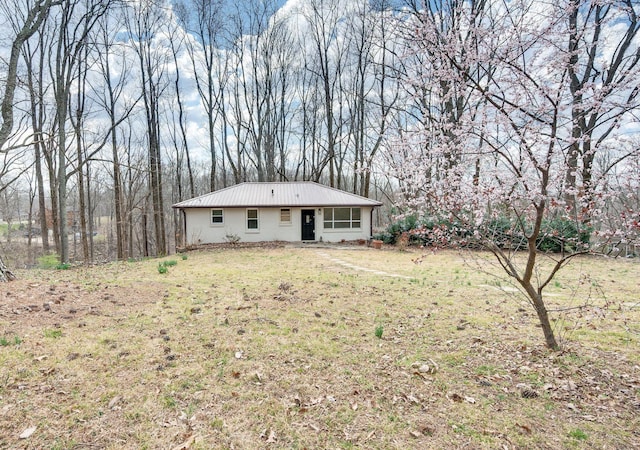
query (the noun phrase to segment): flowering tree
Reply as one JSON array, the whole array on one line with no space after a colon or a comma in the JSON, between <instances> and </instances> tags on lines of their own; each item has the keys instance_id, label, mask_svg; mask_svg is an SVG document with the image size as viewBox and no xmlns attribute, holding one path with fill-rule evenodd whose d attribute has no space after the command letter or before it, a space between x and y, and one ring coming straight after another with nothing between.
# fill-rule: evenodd
<instances>
[{"instance_id":1,"label":"flowering tree","mask_svg":"<svg viewBox=\"0 0 640 450\"><path fill-rule=\"evenodd\" d=\"M431 238L488 249L526 295L537 314L548 348L559 349L542 291L574 256L604 248L605 238L629 239L638 231L637 210L627 196L638 189L638 147L628 140L638 107L638 5L628 1L558 1L516 0L509 2L445 0L425 3L406 23L410 30L407 59L423 62L407 74L415 92L427 93L430 103L421 102L420 118L398 130L390 157L404 194L401 206L441 224L430 229ZM554 222L572 230L571 237L548 224ZM560 253L541 253L551 241ZM552 265L542 264L544 258L550 258Z\"/></svg>"}]
</instances>

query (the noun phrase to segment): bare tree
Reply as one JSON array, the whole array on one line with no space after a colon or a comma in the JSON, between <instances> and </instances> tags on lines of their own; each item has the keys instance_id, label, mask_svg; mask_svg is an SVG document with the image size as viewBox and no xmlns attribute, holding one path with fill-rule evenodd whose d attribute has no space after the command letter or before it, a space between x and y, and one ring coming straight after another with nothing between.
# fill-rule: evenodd
<instances>
[{"instance_id":1,"label":"bare tree","mask_svg":"<svg viewBox=\"0 0 640 450\"><path fill-rule=\"evenodd\" d=\"M0 109L2 117L2 124L0 127L0 152L7 152L6 143L10 138L14 124L13 104L17 82L17 76L18 64L24 43L39 29L52 7L61 3L61 1L47 0L41 0L28 5L28 9L22 25L17 27L17 31L12 41L10 57L7 66L8 66L7 75L5 79ZM0 257L0 280L5 281L15 279L15 275L7 268ZM3 4L4 11L8 17L12 17L22 9L15 5L11 5L8 1Z\"/></svg>"},{"instance_id":2,"label":"bare tree","mask_svg":"<svg viewBox=\"0 0 640 450\"><path fill-rule=\"evenodd\" d=\"M601 172L594 166L598 158L607 157L602 154L610 151L605 144L625 122L630 112L637 109L640 104L640 87L637 82L640 71L640 53L637 42L640 29L640 5L632 0L614 1L589 1L569 0L566 6L567 35L568 43L564 57L567 61L572 106L571 111L573 141L566 155L570 168L566 175L567 201L572 208L576 217L582 216L581 209L592 201L598 181L593 178L606 174L618 163L618 159L628 157L630 153L618 154L609 160L614 164L608 164ZM616 27L616 32L606 32L614 23ZM581 217L587 224L591 217Z\"/></svg>"},{"instance_id":3,"label":"bare tree","mask_svg":"<svg viewBox=\"0 0 640 450\"><path fill-rule=\"evenodd\" d=\"M58 153L57 170L58 210L58 221L60 245L60 260L64 263L69 261L68 237L68 214L67 201L68 161L67 122L69 118L69 107L70 95L74 83L78 81L78 65L83 58L91 31L106 13L111 5L111 1L105 0L90 0L84 4L81 0L63 2L59 14L55 17L57 28L57 39L54 44L51 70L56 111L56 141Z\"/></svg>"},{"instance_id":4,"label":"bare tree","mask_svg":"<svg viewBox=\"0 0 640 450\"><path fill-rule=\"evenodd\" d=\"M291 39L286 17L274 16L276 9L272 2L256 2L246 3L246 9L239 10L235 16L237 35L234 48L238 66L238 90L234 94L236 101L240 100L242 114L238 117L247 136L247 144L249 148L247 155L256 173L258 181L273 181L284 178L285 149L289 114L288 90L290 81L290 61L293 57Z\"/></svg>"},{"instance_id":5,"label":"bare tree","mask_svg":"<svg viewBox=\"0 0 640 450\"><path fill-rule=\"evenodd\" d=\"M138 56L139 72L143 101L145 109L149 168L149 189L151 200L151 209L155 234L155 243L154 254L163 255L167 253L166 235L163 194L160 107L160 99L168 84L166 77L166 58L159 50L158 43L155 39L162 26L162 22L166 19L163 1L146 0L131 6L129 25L133 33L134 39L132 43Z\"/></svg>"},{"instance_id":6,"label":"bare tree","mask_svg":"<svg viewBox=\"0 0 640 450\"><path fill-rule=\"evenodd\" d=\"M47 218L47 210L45 194L45 184L43 174L43 160L46 149L45 141L47 138L45 133L46 107L44 98L48 83L45 83L44 76L45 61L44 61L47 44L44 39L49 35L41 30L37 33L38 41L31 46L31 41L26 41L23 51L27 74L26 81L30 103L31 126L34 134L33 144L34 150L35 178L36 176L40 233L44 252L49 253L49 238Z\"/></svg>"},{"instance_id":7,"label":"bare tree","mask_svg":"<svg viewBox=\"0 0 640 450\"><path fill-rule=\"evenodd\" d=\"M108 116L110 130L108 134L110 139L114 202L116 229L116 257L120 260L127 258L127 244L131 237L126 231L126 207L124 197L124 178L122 172L122 164L120 152L127 147L118 141L119 124L128 117L138 100L134 95L131 101L125 100L125 90L127 86L127 80L132 77L132 71L126 55L126 46L115 42L116 36L119 31L117 25L123 18L119 15L109 17L100 24L100 31L96 37L100 51L96 52L96 64L100 73L102 84L93 86L94 99L104 110Z\"/></svg>"},{"instance_id":8,"label":"bare tree","mask_svg":"<svg viewBox=\"0 0 640 450\"><path fill-rule=\"evenodd\" d=\"M217 48L220 44L222 32L224 28L224 5L222 1L200 0L187 0L176 5L177 14L184 29L195 38L195 42L187 40L187 48L192 64L197 89L205 111L207 122L208 143L210 159L210 190L215 190L218 176L218 157L220 156L222 164L222 172L220 176L223 182L223 186L226 186L225 161L223 152L218 156L216 133L216 125L221 99L221 80L216 79L215 69L218 62L219 56Z\"/></svg>"},{"instance_id":9,"label":"bare tree","mask_svg":"<svg viewBox=\"0 0 640 450\"><path fill-rule=\"evenodd\" d=\"M1 103L0 109L2 117L2 124L0 127L0 151L6 151L5 146L12 132L14 123L13 108L13 104L15 92L17 85L17 77L18 63L21 55L22 47L27 40L39 29L52 7L61 4L63 1L55 0L37 0L32 4L28 4L28 9L22 25L17 28L17 32L12 42L10 56L4 90ZM19 14L22 10L19 5L12 5L8 2L2 4L7 17L13 17L16 13Z\"/></svg>"},{"instance_id":10,"label":"bare tree","mask_svg":"<svg viewBox=\"0 0 640 450\"><path fill-rule=\"evenodd\" d=\"M393 76L395 69L395 48L400 39L399 33L394 28L396 21L391 18L388 9L390 3L386 0L378 0L375 10L371 5L357 5L357 13L350 15L347 33L349 45L349 75L346 79L348 116L349 144L352 149L352 192L368 197L370 193L372 171L376 156L382 145L387 129L390 124L401 89L398 77Z\"/></svg>"},{"instance_id":11,"label":"bare tree","mask_svg":"<svg viewBox=\"0 0 640 450\"><path fill-rule=\"evenodd\" d=\"M310 11L307 12L306 17L310 30L310 39L312 44L313 52L307 55L306 67L317 80L320 89L322 102L323 142L323 155L320 162L322 172L327 165L329 169L328 177L330 186L340 186L340 175L337 171L336 165L338 154L339 137L342 125L340 116L335 111L337 100L339 82L342 76L345 53L344 48L340 48L335 38L339 34L340 10L335 1L325 2L313 0L309 4Z\"/></svg>"}]
</instances>

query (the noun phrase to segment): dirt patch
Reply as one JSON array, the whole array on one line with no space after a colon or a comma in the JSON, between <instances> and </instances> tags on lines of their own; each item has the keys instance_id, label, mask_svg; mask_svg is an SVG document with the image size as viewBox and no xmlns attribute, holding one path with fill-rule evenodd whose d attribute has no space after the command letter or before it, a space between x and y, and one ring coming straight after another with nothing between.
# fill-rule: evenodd
<instances>
[{"instance_id":1,"label":"dirt patch","mask_svg":"<svg viewBox=\"0 0 640 450\"><path fill-rule=\"evenodd\" d=\"M0 318L8 324L7 329L0 329L0 335L11 334L11 328L20 329L28 328L59 327L65 324L82 324L85 316L116 316L133 312L144 308L148 305L157 302L162 296L162 286L152 283L146 283L132 287L121 287L104 284L87 287L69 282L40 282L32 280L21 279L8 283L0 283Z\"/></svg>"}]
</instances>

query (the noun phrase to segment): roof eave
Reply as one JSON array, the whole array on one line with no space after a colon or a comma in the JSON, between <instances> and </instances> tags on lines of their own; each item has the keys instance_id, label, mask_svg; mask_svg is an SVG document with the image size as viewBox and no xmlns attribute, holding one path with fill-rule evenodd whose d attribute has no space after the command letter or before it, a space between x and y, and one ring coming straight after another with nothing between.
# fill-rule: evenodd
<instances>
[{"instance_id":1,"label":"roof eave","mask_svg":"<svg viewBox=\"0 0 640 450\"><path fill-rule=\"evenodd\" d=\"M278 205L268 204L222 205L186 205L176 204L172 205L172 208L179 209L189 209L212 208L293 208L297 207L301 208L310 207L377 207L384 205L380 202L367 204L363 203L350 203L348 204L344 203L336 204L327 203L307 204L282 204Z\"/></svg>"}]
</instances>

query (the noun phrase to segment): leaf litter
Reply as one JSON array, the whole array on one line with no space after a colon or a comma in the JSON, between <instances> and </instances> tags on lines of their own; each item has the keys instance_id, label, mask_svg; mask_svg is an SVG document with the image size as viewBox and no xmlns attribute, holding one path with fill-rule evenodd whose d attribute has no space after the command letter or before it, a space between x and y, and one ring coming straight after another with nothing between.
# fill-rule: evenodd
<instances>
[{"instance_id":1,"label":"leaf litter","mask_svg":"<svg viewBox=\"0 0 640 450\"><path fill-rule=\"evenodd\" d=\"M41 424L27 438L33 447L67 447L78 441L99 448L261 448L289 448L297 443L307 447L438 448L467 446L472 448L569 447L573 429L586 430L589 446L632 448L639 438L640 384L637 327L640 311L630 308L609 312L586 328L568 337L563 352L550 352L540 345L540 332L530 314L500 291L480 288L484 281L471 273L463 284L455 280L464 269L453 252L434 254L415 267L410 252L366 253L366 265L378 271L390 266L408 278L379 278L372 272L335 270L328 258L313 262L311 249L226 249L214 252L196 252L174 269L181 282L156 277L153 261L70 273L20 274L23 280L0 286L0 295L9 299L0 305L0 335L21 337L19 345L2 347L7 362L1 369L0 447L17 447L26 423ZM623 303L637 286L630 275L616 285ZM340 251L338 259L364 265L362 251ZM374 329L383 324L384 339L376 339ZM615 303L617 293L609 292L608 298Z\"/></svg>"}]
</instances>

